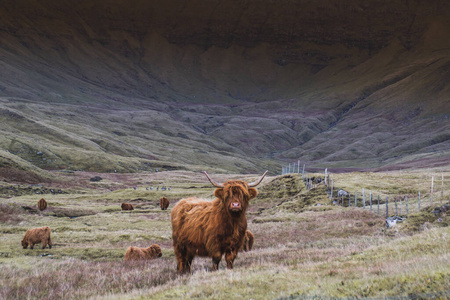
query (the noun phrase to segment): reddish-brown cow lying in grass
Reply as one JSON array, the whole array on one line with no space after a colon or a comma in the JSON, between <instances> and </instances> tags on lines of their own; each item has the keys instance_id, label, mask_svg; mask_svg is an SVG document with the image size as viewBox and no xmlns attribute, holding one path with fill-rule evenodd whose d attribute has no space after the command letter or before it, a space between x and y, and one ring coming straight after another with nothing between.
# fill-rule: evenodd
<instances>
[{"instance_id":1,"label":"reddish-brown cow lying in grass","mask_svg":"<svg viewBox=\"0 0 450 300\"><path fill-rule=\"evenodd\" d=\"M247 230L244 237L243 250L247 252L247 251L251 251L253 246L254 241L254 237L253 233L249 230Z\"/></svg>"},{"instance_id":2,"label":"reddish-brown cow lying in grass","mask_svg":"<svg viewBox=\"0 0 450 300\"><path fill-rule=\"evenodd\" d=\"M161 197L160 200L160 206L162 210L167 210L168 206L169 208L169 203L170 203L168 199L169 198L163 197Z\"/></svg>"},{"instance_id":3,"label":"reddish-brown cow lying in grass","mask_svg":"<svg viewBox=\"0 0 450 300\"><path fill-rule=\"evenodd\" d=\"M158 244L154 244L147 248L141 248L133 246L130 246L127 250L125 254L125 261L138 260L149 260L163 256L162 255L161 249Z\"/></svg>"},{"instance_id":4,"label":"reddish-brown cow lying in grass","mask_svg":"<svg viewBox=\"0 0 450 300\"><path fill-rule=\"evenodd\" d=\"M267 171L256 181L248 184L239 180L228 181L222 184L213 181L205 171L204 173L212 184L216 187L215 194L217 198L213 201L201 200L194 197L183 199L173 208L171 213L173 242L175 255L177 260L177 268L179 273L190 272L191 263L195 256L211 257L213 262L212 270L217 270L224 253L228 269L232 269L234 261L244 242L244 237L247 227L246 211L249 204L249 200L256 197L257 191L254 187L258 185L266 175Z\"/></svg>"},{"instance_id":5,"label":"reddish-brown cow lying in grass","mask_svg":"<svg viewBox=\"0 0 450 300\"><path fill-rule=\"evenodd\" d=\"M28 245L30 245L30 248L33 249L35 244L43 243L42 244L42 249L43 249L48 245L50 249L52 248L52 244L50 235L51 233L51 229L47 226L44 227L28 229L22 241L22 245L24 249L27 249Z\"/></svg>"},{"instance_id":6,"label":"reddish-brown cow lying in grass","mask_svg":"<svg viewBox=\"0 0 450 300\"><path fill-rule=\"evenodd\" d=\"M38 202L38 207L40 211L42 211L46 209L47 207L47 203L45 199L43 198L41 198Z\"/></svg>"},{"instance_id":7,"label":"reddish-brown cow lying in grass","mask_svg":"<svg viewBox=\"0 0 450 300\"><path fill-rule=\"evenodd\" d=\"M124 203L122 203L121 206L122 210L134 210L134 208L132 204Z\"/></svg>"}]
</instances>

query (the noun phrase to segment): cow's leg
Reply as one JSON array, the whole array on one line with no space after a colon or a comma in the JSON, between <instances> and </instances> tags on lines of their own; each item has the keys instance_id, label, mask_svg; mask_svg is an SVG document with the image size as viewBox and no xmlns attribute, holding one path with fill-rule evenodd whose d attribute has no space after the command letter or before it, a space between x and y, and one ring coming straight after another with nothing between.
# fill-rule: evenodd
<instances>
[{"instance_id":1,"label":"cow's leg","mask_svg":"<svg viewBox=\"0 0 450 300\"><path fill-rule=\"evenodd\" d=\"M186 263L184 259L182 258L184 257L177 257L179 256L176 257L177 261L177 270L179 274L184 274L186 271Z\"/></svg>"},{"instance_id":2,"label":"cow's leg","mask_svg":"<svg viewBox=\"0 0 450 300\"><path fill-rule=\"evenodd\" d=\"M30 249L34 249L34 243L31 243L30 245Z\"/></svg>"},{"instance_id":3,"label":"cow's leg","mask_svg":"<svg viewBox=\"0 0 450 300\"><path fill-rule=\"evenodd\" d=\"M233 251L227 251L225 255L225 257L227 265L227 269L232 269L233 267L233 263L237 255L237 251L231 250Z\"/></svg>"},{"instance_id":4,"label":"cow's leg","mask_svg":"<svg viewBox=\"0 0 450 300\"><path fill-rule=\"evenodd\" d=\"M180 245L174 245L174 248L175 256L177 260L177 269L179 273L180 274L184 274L186 271L187 264L186 255L187 254L186 251L185 247Z\"/></svg>"},{"instance_id":5,"label":"cow's leg","mask_svg":"<svg viewBox=\"0 0 450 300\"><path fill-rule=\"evenodd\" d=\"M51 239L49 236L48 243L50 250L52 248L52 244Z\"/></svg>"},{"instance_id":6,"label":"cow's leg","mask_svg":"<svg viewBox=\"0 0 450 300\"><path fill-rule=\"evenodd\" d=\"M180 256L176 256L177 262L177 269L179 274L184 274L186 271L186 262L184 257Z\"/></svg>"},{"instance_id":7,"label":"cow's leg","mask_svg":"<svg viewBox=\"0 0 450 300\"><path fill-rule=\"evenodd\" d=\"M194 256L190 255L187 255L185 266L185 271L186 273L190 273L191 271L191 266Z\"/></svg>"},{"instance_id":8,"label":"cow's leg","mask_svg":"<svg viewBox=\"0 0 450 300\"><path fill-rule=\"evenodd\" d=\"M213 271L217 271L219 269L219 265L222 257L222 253L218 252L216 253L212 256L212 260L213 264L212 269Z\"/></svg>"},{"instance_id":9,"label":"cow's leg","mask_svg":"<svg viewBox=\"0 0 450 300\"><path fill-rule=\"evenodd\" d=\"M47 245L47 240L43 240L41 241L42 245L42 249L46 249L45 248Z\"/></svg>"}]
</instances>

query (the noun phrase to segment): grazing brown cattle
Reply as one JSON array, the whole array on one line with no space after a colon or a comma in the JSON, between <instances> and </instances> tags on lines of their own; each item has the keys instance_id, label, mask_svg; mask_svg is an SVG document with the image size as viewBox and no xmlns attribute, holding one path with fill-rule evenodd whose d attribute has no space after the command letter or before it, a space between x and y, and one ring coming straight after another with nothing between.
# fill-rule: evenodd
<instances>
[{"instance_id":1,"label":"grazing brown cattle","mask_svg":"<svg viewBox=\"0 0 450 300\"><path fill-rule=\"evenodd\" d=\"M193 197L182 199L172 210L171 214L173 243L175 255L177 260L177 268L179 273L190 272L191 263L195 256L211 257L213 262L212 270L218 270L221 259L224 254L228 269L232 269L234 261L244 242L244 237L247 227L246 211L249 204L249 200L256 197L257 191L254 187L258 185L266 175L267 170L257 181L250 183L238 180L227 181L222 184L213 181L206 172L204 172L211 183L217 188L214 193L217 198L212 201L203 200Z\"/></svg>"},{"instance_id":2,"label":"grazing brown cattle","mask_svg":"<svg viewBox=\"0 0 450 300\"><path fill-rule=\"evenodd\" d=\"M254 237L253 233L249 230L247 230L244 237L243 250L247 252L247 251L251 251L253 246L254 241Z\"/></svg>"},{"instance_id":3,"label":"grazing brown cattle","mask_svg":"<svg viewBox=\"0 0 450 300\"><path fill-rule=\"evenodd\" d=\"M27 249L28 245L30 245L30 248L33 249L35 244L43 243L42 244L42 249L43 249L48 245L50 249L52 248L52 244L50 235L51 233L51 229L47 226L44 227L28 229L22 241L22 245L24 249Z\"/></svg>"},{"instance_id":4,"label":"grazing brown cattle","mask_svg":"<svg viewBox=\"0 0 450 300\"><path fill-rule=\"evenodd\" d=\"M132 204L124 203L122 203L121 206L122 210L134 210L134 208Z\"/></svg>"},{"instance_id":5,"label":"grazing brown cattle","mask_svg":"<svg viewBox=\"0 0 450 300\"><path fill-rule=\"evenodd\" d=\"M46 209L47 207L47 203L45 199L43 198L41 198L38 202L38 207L40 211L42 211Z\"/></svg>"},{"instance_id":6,"label":"grazing brown cattle","mask_svg":"<svg viewBox=\"0 0 450 300\"><path fill-rule=\"evenodd\" d=\"M142 248L131 246L128 248L125 254L125 261L136 260L149 260L163 256L162 255L161 249L158 244L154 244L147 248Z\"/></svg>"},{"instance_id":7,"label":"grazing brown cattle","mask_svg":"<svg viewBox=\"0 0 450 300\"><path fill-rule=\"evenodd\" d=\"M168 206L169 208L169 203L170 203L168 199L169 198L163 197L161 197L160 200L160 206L162 210L167 210Z\"/></svg>"}]
</instances>

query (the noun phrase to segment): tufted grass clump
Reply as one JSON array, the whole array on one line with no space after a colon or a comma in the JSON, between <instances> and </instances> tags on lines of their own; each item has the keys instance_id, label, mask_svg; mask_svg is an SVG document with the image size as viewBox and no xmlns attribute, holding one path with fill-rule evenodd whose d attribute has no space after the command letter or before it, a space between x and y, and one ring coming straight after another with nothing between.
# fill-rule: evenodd
<instances>
[{"instance_id":1,"label":"tufted grass clump","mask_svg":"<svg viewBox=\"0 0 450 300\"><path fill-rule=\"evenodd\" d=\"M450 208L450 203L443 206L439 205L428 206L422 209L418 212L409 215L407 219L401 224L402 229L406 231L418 231L427 229L427 227L448 227L450 221L448 217L449 211L444 210Z\"/></svg>"},{"instance_id":2,"label":"tufted grass clump","mask_svg":"<svg viewBox=\"0 0 450 300\"><path fill-rule=\"evenodd\" d=\"M86 261L72 258L59 260L53 260L46 257L37 257L30 261L37 269L25 269L9 266L0 269L0 283L3 288L0 291L0 298L5 299L81 299L88 298L93 295L106 295L127 293L144 287L148 288L168 283L176 279L176 274L166 259L161 259L137 263Z\"/></svg>"}]
</instances>

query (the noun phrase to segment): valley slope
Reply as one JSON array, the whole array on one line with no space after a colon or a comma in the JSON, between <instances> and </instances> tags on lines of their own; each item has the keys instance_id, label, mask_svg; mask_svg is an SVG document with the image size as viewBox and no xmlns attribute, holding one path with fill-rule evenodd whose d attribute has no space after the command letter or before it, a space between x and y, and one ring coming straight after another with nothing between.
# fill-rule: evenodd
<instances>
[{"instance_id":1,"label":"valley slope","mask_svg":"<svg viewBox=\"0 0 450 300\"><path fill-rule=\"evenodd\" d=\"M117 172L164 169L182 169L197 170L208 168L229 172L258 172L267 168L276 173L285 162L300 160L310 166L374 168L427 159L427 163L448 164L450 144L450 40L450 3L437 0L420 3L413 1L325 1L252 1L188 1L135 1L131 4L114 0L106 6L100 1L33 1L3 1L0 5L0 167L0 176L6 177L10 169L31 171L42 177L49 177L42 169L60 169Z\"/></svg>"}]
</instances>

